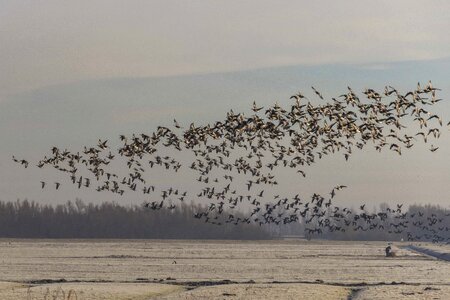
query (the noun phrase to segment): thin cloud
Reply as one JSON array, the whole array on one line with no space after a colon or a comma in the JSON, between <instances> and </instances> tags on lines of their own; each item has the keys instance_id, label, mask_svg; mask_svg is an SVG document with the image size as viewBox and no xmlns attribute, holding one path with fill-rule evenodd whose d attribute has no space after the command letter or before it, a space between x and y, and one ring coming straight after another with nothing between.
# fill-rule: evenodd
<instances>
[{"instance_id":1,"label":"thin cloud","mask_svg":"<svg viewBox=\"0 0 450 300\"><path fill-rule=\"evenodd\" d=\"M28 2L26 6L17 1L2 2L0 12L0 88L1 94L9 94L58 83L87 79L121 77L162 76L229 71L286 65L340 63L366 63L439 58L450 55L450 37L447 33L450 23L447 13L450 8L450 1L433 1L425 3L421 1L354 1L245 1L238 4L227 2L162 1L135 2L107 1L62 3L55 1Z\"/></svg>"}]
</instances>

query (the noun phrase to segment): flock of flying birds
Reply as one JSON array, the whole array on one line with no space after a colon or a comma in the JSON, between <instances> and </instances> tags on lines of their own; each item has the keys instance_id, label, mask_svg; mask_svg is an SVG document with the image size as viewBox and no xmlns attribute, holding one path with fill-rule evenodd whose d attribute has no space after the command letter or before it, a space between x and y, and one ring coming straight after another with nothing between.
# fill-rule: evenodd
<instances>
[{"instance_id":1,"label":"flock of flying birds","mask_svg":"<svg viewBox=\"0 0 450 300\"><path fill-rule=\"evenodd\" d=\"M404 234L410 240L450 241L449 228L441 226L445 216L403 213L401 203L396 208L376 213L368 213L363 205L356 210L334 205L333 200L337 192L347 186L338 185L325 197L314 193L310 199L302 199L298 194L291 197L270 194L270 188L279 184L274 171L279 168L291 168L300 177L306 177L305 169L327 155L342 155L347 161L352 153L370 145L378 151L385 149L395 152L399 155L419 142L430 143L430 152L439 150L432 142L440 137L443 122L440 116L431 112L430 107L442 100L436 97L437 89L430 82L422 87L419 83L415 90L403 94L389 85L381 92L366 88L363 100L349 87L346 93L327 102L319 91L312 87L316 100L312 103L302 92L290 97L289 106L285 108L277 103L268 108L260 107L253 101L252 115L247 116L242 113L228 112L224 120L201 126L194 125L184 128L174 119L174 128L159 126L154 133L120 136L121 144L117 152L113 151L106 140L99 140L97 146L85 147L82 151L74 152L53 147L50 154L37 163L38 168L52 167L68 176L71 183L80 188L93 188L100 192L107 192L124 195L130 192L141 192L148 201L144 205L152 210L175 209L180 201L192 200L206 204L194 217L216 225L249 223L266 224L286 224L294 222L304 222L308 234L320 234L326 231L347 231L388 230L393 233ZM176 187L161 188L151 184L147 176L149 169L177 173L181 169L188 169L194 172L193 179L200 188L194 194ZM250 207L249 213L235 216L233 212L241 206ZM124 173L114 172L113 161L118 158L127 165L116 168ZM412 226L419 227L424 234L420 236L407 231ZM27 168L30 162L13 157L14 161ZM52 186L42 181L41 188ZM61 184L56 182L54 188L59 189Z\"/></svg>"}]
</instances>

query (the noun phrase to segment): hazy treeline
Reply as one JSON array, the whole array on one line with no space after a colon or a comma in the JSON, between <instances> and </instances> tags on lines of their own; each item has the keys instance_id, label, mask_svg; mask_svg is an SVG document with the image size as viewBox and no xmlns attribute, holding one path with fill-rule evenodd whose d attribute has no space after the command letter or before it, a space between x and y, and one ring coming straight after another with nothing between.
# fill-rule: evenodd
<instances>
[{"instance_id":1,"label":"hazy treeline","mask_svg":"<svg viewBox=\"0 0 450 300\"><path fill-rule=\"evenodd\" d=\"M239 225L227 224L219 226L204 222L193 217L198 210L205 210L202 206L182 204L171 210L164 208L156 211L140 206L122 206L116 203L106 202L96 205L91 203L87 204L80 200L58 205L45 205L32 201L25 200L17 202L6 202L0 201L0 237L21 238L117 238L180 239L265 239L271 237L264 229L256 225Z\"/></svg>"},{"instance_id":2,"label":"hazy treeline","mask_svg":"<svg viewBox=\"0 0 450 300\"><path fill-rule=\"evenodd\" d=\"M323 237L327 239L350 240L378 240L397 241L402 239L405 241L424 241L445 242L450 236L450 210L444 208L438 205L420 205L416 204L411 206L400 214L388 214L388 218L383 221L374 222L384 227L366 231L350 229L343 232L326 232ZM370 213L385 212L391 208L387 203L382 203L379 208ZM359 220L358 224L367 229L367 224L364 224L364 220ZM405 227L395 227L392 225L402 223ZM350 220L354 216L349 216ZM443 238L440 241L438 237Z\"/></svg>"},{"instance_id":3,"label":"hazy treeline","mask_svg":"<svg viewBox=\"0 0 450 300\"><path fill-rule=\"evenodd\" d=\"M322 233L309 235L305 229L312 226L321 228L320 224L305 224L305 219L301 218L298 223L282 224L265 224L261 226L254 224L224 224L219 226L208 223L193 217L195 213L206 209L200 205L190 204L182 204L171 210L164 208L157 210L152 210L139 205L129 206L124 206L111 202L105 202L101 204L87 204L80 200L57 205L46 205L26 200L17 202L6 202L0 201L0 237L19 238L116 238L179 239L260 239L276 238L286 235L297 235L315 239L350 240L408 240L408 236L418 240L433 240L433 231L438 232L440 236L450 238L450 210L434 205L413 205L403 212L405 218L400 220L391 214L384 220L379 222L377 228L369 230L355 230L356 226L343 226L344 231L335 230L331 231L324 227ZM384 203L369 213L385 212L391 207ZM398 224L399 220L405 224L401 231L397 228L393 228L391 224ZM325 219L333 220L331 210L325 212ZM362 219L356 225L363 225L359 228L368 228ZM350 214L346 217L349 221L354 219L354 214ZM233 214L239 218L238 213Z\"/></svg>"},{"instance_id":4,"label":"hazy treeline","mask_svg":"<svg viewBox=\"0 0 450 300\"><path fill-rule=\"evenodd\" d=\"M311 224L306 224L304 218L297 223L293 223L279 226L267 225L266 230L273 235L302 235L307 238L318 239L345 240L376 240L397 241L403 239L404 241L413 240L446 242L450 241L450 210L437 205L412 205L398 214L388 213L386 219L382 220L376 220L369 224L362 217L355 221L355 215L384 213L395 210L386 203L381 203L379 208L369 211L351 210L357 212L346 215L345 220L351 225L345 226L345 222L335 222L333 218L333 213L331 209L325 211L324 219L330 220L330 225L337 226L344 230L329 230L330 226L323 226L323 224L318 224L315 219ZM321 233L308 234L307 228L321 228ZM402 226L396 226L401 222Z\"/></svg>"}]
</instances>

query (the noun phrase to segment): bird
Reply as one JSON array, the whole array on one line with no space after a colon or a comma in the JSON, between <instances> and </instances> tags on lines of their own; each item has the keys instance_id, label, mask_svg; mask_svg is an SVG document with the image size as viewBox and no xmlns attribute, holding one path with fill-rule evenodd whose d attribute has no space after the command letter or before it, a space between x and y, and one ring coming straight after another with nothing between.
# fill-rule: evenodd
<instances>
[{"instance_id":1,"label":"bird","mask_svg":"<svg viewBox=\"0 0 450 300\"><path fill-rule=\"evenodd\" d=\"M324 99L321 93L318 91L312 86L313 87L311 87L317 96L319 96L320 99L324 100Z\"/></svg>"},{"instance_id":2,"label":"bird","mask_svg":"<svg viewBox=\"0 0 450 300\"><path fill-rule=\"evenodd\" d=\"M439 148L440 147L436 147L432 145L431 146L430 151L433 152L437 151Z\"/></svg>"},{"instance_id":3,"label":"bird","mask_svg":"<svg viewBox=\"0 0 450 300\"><path fill-rule=\"evenodd\" d=\"M378 223L388 218L402 222L392 222L392 234L404 230L402 207L392 208L378 214L365 212L365 203L357 210L333 204L338 192L348 186L339 184L324 196L313 194L309 200L300 196L289 197L280 193L271 198L269 188L282 183L278 169L290 169L306 178L308 168L325 158L340 153L348 161L356 151L362 151L371 145L378 151L386 149L402 154L418 142L440 137L440 129L432 127L436 121L442 126L442 118L437 114L430 114L430 106L437 104L437 89L429 82L423 89L419 83L415 89L403 94L392 86L386 86L383 93L367 87L362 93L367 99L362 100L351 87L342 95L327 102L319 91L312 86L312 90L322 101L316 106L301 91L290 97L295 103L277 103L268 107L257 106L255 100L251 106L252 114L230 110L224 118L202 125L191 124L185 129L174 119L174 126L177 130L160 125L152 132L118 135L122 145L116 151L107 146L108 140L99 139L96 145L86 146L80 151L71 151L53 146L50 155L44 157L36 164L40 169L47 165L69 177L73 185L102 192L112 193L122 196L139 191L144 197L152 196L151 202L146 202L145 207L160 212L177 208L171 201L197 201L206 203L205 208L196 213L193 217L218 226L225 223L234 225L255 223L260 226L268 224L282 225L305 220L310 234L326 234L326 230L333 231L349 230L368 231L385 225ZM186 166L186 171L191 172L192 183L187 183L196 191L191 195L175 186L149 185L148 179L164 172L168 173L170 179ZM252 207L249 213L236 214L235 210L248 205ZM27 168L29 161L17 159L14 155L13 160ZM430 150L434 153L439 147L433 145ZM122 169L115 167L120 162L124 163ZM45 182L41 180L41 188L45 187ZM61 183L55 183L57 190ZM414 124L419 132L414 132ZM438 218L434 218L432 222L438 222ZM329 214L324 208L334 213Z\"/></svg>"},{"instance_id":4,"label":"bird","mask_svg":"<svg viewBox=\"0 0 450 300\"><path fill-rule=\"evenodd\" d=\"M265 107L258 107L256 106L256 102L254 101L252 106L252 110L253 112L257 112L263 109Z\"/></svg>"}]
</instances>

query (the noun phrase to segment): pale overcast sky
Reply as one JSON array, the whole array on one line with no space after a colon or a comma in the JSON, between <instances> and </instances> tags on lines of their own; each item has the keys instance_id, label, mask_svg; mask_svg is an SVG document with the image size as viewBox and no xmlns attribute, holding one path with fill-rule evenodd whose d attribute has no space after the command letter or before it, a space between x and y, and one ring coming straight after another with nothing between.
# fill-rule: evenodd
<instances>
[{"instance_id":1,"label":"pale overcast sky","mask_svg":"<svg viewBox=\"0 0 450 300\"><path fill-rule=\"evenodd\" d=\"M450 52L450 17L450 1L364 1L360 0L346 1L151 1L3 1L0 5L0 95L11 94L34 88L85 79L124 77L159 76L230 71L282 65L341 63L374 63L404 60L434 59L448 56Z\"/></svg>"},{"instance_id":2,"label":"pale overcast sky","mask_svg":"<svg viewBox=\"0 0 450 300\"><path fill-rule=\"evenodd\" d=\"M340 95L350 85L360 92L366 87L383 88L387 83L405 89L414 88L418 81L425 83L430 79L442 89L442 100L438 109L446 121L450 119L450 1L361 1L130 1L34 1L0 0L0 200L32 199L58 202L80 198L88 201L117 199L71 188L63 184L58 192L40 189L40 180L60 180L51 173L20 169L12 162L11 156L40 159L52 145L77 151L101 138L117 141L118 135L153 131L159 125L171 125L174 117L185 124L192 122L199 124L222 119L228 109L248 112L253 99L265 106L279 100L288 101L289 96L300 90L311 93L310 86L315 85L328 97ZM347 203L369 202L375 204L384 201L412 203L417 202L432 202L448 206L450 174L450 133L445 127L437 152L430 154L429 145L418 145L400 157L389 152L379 155L371 151L356 154L347 164L340 155L327 158L311 168L309 177L305 182L288 174L280 174L288 192L294 194L299 190L307 194L317 191L324 192L336 184L348 184L351 188L343 194ZM187 175L179 180L189 184L191 178Z\"/></svg>"}]
</instances>

